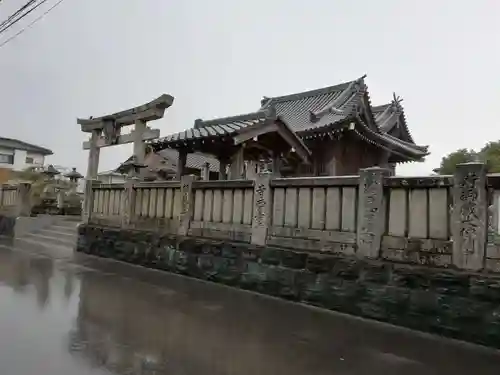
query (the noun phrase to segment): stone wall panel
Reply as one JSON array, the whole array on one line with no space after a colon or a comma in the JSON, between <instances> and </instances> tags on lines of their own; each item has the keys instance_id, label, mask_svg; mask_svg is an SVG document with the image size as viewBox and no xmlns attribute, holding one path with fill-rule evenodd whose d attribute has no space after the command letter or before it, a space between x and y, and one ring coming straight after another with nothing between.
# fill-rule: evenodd
<instances>
[{"instance_id":1,"label":"stone wall panel","mask_svg":"<svg viewBox=\"0 0 500 375\"><path fill-rule=\"evenodd\" d=\"M164 235L144 231L102 227L86 224L78 228L77 251L115 259L225 284L347 313L500 348L500 277L491 274L406 265L386 261L284 249L247 244Z\"/></svg>"}]
</instances>

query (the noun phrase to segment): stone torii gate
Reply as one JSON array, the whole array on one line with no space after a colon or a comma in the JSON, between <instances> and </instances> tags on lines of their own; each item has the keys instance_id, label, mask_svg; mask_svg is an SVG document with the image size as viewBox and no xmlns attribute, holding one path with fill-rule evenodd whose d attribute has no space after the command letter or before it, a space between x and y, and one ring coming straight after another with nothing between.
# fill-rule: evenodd
<instances>
[{"instance_id":1,"label":"stone torii gate","mask_svg":"<svg viewBox=\"0 0 500 375\"><path fill-rule=\"evenodd\" d=\"M130 143L134 144L133 151L136 162L143 163L145 156L145 145L144 141L156 139L160 136L160 129L150 129L146 124L149 121L155 120L163 118L165 110L173 104L174 98L167 94L163 94L155 100L140 106L112 114L95 118L91 117L88 119L77 119L77 123L80 125L83 132L91 134L90 139L83 143L83 150L89 150L88 165L85 184L84 215L84 221L88 218L92 208L92 182L97 180L100 152L100 148ZM124 134L121 133L122 127L134 125L134 129L130 133Z\"/></svg>"}]
</instances>

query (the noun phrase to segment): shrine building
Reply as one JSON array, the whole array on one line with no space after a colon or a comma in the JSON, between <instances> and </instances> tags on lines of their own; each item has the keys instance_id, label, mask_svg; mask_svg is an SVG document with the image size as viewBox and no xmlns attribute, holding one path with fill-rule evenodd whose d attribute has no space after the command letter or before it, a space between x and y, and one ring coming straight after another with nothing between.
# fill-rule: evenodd
<instances>
[{"instance_id":1,"label":"shrine building","mask_svg":"<svg viewBox=\"0 0 500 375\"><path fill-rule=\"evenodd\" d=\"M360 168L378 166L394 170L397 164L422 160L428 153L428 147L416 144L409 130L400 98L394 95L392 102L378 106L371 106L368 90L363 77L356 80L329 87L277 97L264 97L258 110L254 112L206 121L197 119L192 128L151 141L150 148L158 155L164 150L172 150L167 152L171 160L173 149L177 158L175 165L177 178L193 170L193 159L198 169L206 163L212 177L217 170L219 179L234 179L251 178L262 163L268 162L269 168L276 177L356 175Z\"/></svg>"}]
</instances>

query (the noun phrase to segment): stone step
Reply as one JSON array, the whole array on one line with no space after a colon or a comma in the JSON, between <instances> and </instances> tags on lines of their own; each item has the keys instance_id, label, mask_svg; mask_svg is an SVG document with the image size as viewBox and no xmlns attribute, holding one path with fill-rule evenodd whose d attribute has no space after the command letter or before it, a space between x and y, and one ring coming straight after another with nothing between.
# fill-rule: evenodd
<instances>
[{"instance_id":1,"label":"stone step","mask_svg":"<svg viewBox=\"0 0 500 375\"><path fill-rule=\"evenodd\" d=\"M55 234L40 233L39 232L35 233L27 233L19 239L27 239L52 244L73 247L76 245L76 236L74 237L63 236Z\"/></svg>"}]
</instances>

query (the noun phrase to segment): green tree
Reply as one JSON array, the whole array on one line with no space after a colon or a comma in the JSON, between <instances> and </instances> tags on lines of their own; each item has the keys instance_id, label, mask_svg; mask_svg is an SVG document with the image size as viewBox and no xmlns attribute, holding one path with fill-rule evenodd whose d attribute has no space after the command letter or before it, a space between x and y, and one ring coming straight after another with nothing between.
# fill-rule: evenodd
<instances>
[{"instance_id":1,"label":"green tree","mask_svg":"<svg viewBox=\"0 0 500 375\"><path fill-rule=\"evenodd\" d=\"M443 157L440 164L440 167L433 170L436 173L444 175L449 175L454 173L457 164L470 162L478 160L481 156L473 150L459 149ZM499 157L500 157L500 152L498 153Z\"/></svg>"},{"instance_id":2,"label":"green tree","mask_svg":"<svg viewBox=\"0 0 500 375\"><path fill-rule=\"evenodd\" d=\"M39 204L43 193L46 187L50 186L58 187L67 190L70 186L69 182L64 180L49 180L46 175L38 171L36 167L29 167L24 170L20 171L12 171L10 182L16 184L14 183L20 182L27 181L31 183L31 200L33 204Z\"/></svg>"},{"instance_id":3,"label":"green tree","mask_svg":"<svg viewBox=\"0 0 500 375\"><path fill-rule=\"evenodd\" d=\"M499 141L489 142L480 150L479 155L479 159L486 163L488 172L493 173L500 173L500 139Z\"/></svg>"}]
</instances>

